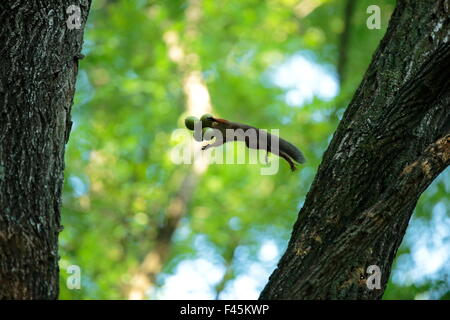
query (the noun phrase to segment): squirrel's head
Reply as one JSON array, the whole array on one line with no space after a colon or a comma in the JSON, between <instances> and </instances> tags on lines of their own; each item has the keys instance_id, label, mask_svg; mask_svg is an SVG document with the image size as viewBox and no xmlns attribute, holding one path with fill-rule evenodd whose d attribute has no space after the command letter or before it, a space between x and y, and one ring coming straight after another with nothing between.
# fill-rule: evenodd
<instances>
[{"instance_id":1,"label":"squirrel's head","mask_svg":"<svg viewBox=\"0 0 450 320\"><path fill-rule=\"evenodd\" d=\"M203 128L208 127L212 127L213 122L215 121L214 117L210 114L205 114L201 117L200 121L202 122L202 126Z\"/></svg>"}]
</instances>

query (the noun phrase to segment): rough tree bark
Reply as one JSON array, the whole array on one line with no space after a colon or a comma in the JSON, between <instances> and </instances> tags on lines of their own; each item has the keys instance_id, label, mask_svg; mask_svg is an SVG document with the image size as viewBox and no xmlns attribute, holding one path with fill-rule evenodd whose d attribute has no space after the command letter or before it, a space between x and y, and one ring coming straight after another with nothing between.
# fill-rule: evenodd
<instances>
[{"instance_id":1,"label":"rough tree bark","mask_svg":"<svg viewBox=\"0 0 450 320\"><path fill-rule=\"evenodd\" d=\"M343 117L326 152L296 223L287 249L261 295L260 299L378 299L382 297L390 272L391 265L403 237L413 210L420 195L440 172L446 168L450 161L450 106L449 78L450 62L449 27L449 1L399 0L390 22L387 32L375 53L371 64ZM381 289L368 290L366 280L368 276L367 267L376 264L381 270Z\"/></svg>"},{"instance_id":2,"label":"rough tree bark","mask_svg":"<svg viewBox=\"0 0 450 320\"><path fill-rule=\"evenodd\" d=\"M90 6L90 0L30 1L7 1L0 2L0 19L2 23L0 34L0 237L0 299L57 299L59 290L58 247L58 234L62 229L60 222L61 192L63 183L64 151L71 127L70 115L81 48L84 27ZM69 29L66 22L74 11L66 11L71 4L81 8L81 28Z\"/></svg>"}]
</instances>

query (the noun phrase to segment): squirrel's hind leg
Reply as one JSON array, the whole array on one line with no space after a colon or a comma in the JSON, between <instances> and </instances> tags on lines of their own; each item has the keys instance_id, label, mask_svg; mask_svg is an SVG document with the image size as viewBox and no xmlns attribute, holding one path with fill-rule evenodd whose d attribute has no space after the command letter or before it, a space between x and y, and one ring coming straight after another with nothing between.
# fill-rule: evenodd
<instances>
[{"instance_id":1,"label":"squirrel's hind leg","mask_svg":"<svg viewBox=\"0 0 450 320\"><path fill-rule=\"evenodd\" d=\"M297 169L294 162L292 160L287 154L281 151L279 152L279 156L283 158L289 163L291 171L293 172Z\"/></svg>"}]
</instances>

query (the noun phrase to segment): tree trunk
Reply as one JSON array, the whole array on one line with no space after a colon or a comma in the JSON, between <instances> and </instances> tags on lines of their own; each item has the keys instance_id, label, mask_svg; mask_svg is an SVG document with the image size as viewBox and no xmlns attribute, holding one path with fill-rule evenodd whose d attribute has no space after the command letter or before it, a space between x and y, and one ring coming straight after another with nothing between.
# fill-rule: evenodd
<instances>
[{"instance_id":1,"label":"tree trunk","mask_svg":"<svg viewBox=\"0 0 450 320\"><path fill-rule=\"evenodd\" d=\"M449 29L449 1L398 0L386 34L375 54L367 72L344 115L324 156L316 177L300 212L287 249L261 295L260 299L378 299L382 297L390 273L391 265L401 242L413 210L420 195L439 173L447 167L450 161L450 135L449 80L450 60ZM367 270L370 265L377 265L381 271L381 289L368 289L367 282L371 277Z\"/></svg>"},{"instance_id":2,"label":"tree trunk","mask_svg":"<svg viewBox=\"0 0 450 320\"><path fill-rule=\"evenodd\" d=\"M61 192L63 183L64 151L71 127L70 114L74 93L84 27L90 6L90 0L32 1L7 1L0 2L0 18L2 25L0 36L1 47L0 54L0 213L0 299L57 299L59 290L58 247L58 235L62 228L60 223ZM81 26L72 16L78 12L68 9L72 4L79 7L81 15Z\"/></svg>"}]
</instances>

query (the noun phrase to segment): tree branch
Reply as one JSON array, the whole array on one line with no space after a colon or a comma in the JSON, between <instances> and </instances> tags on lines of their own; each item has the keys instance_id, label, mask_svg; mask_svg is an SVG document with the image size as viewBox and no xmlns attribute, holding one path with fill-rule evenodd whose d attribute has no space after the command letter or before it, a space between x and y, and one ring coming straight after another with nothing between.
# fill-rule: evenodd
<instances>
[{"instance_id":1,"label":"tree branch","mask_svg":"<svg viewBox=\"0 0 450 320\"><path fill-rule=\"evenodd\" d=\"M349 43L350 38L351 24L354 12L356 1L354 0L347 0L345 7L344 16L344 28L341 34L338 48L339 50L337 69L340 84L341 88L343 83L344 82L348 57Z\"/></svg>"}]
</instances>

